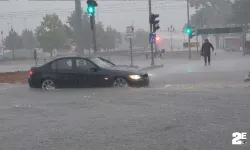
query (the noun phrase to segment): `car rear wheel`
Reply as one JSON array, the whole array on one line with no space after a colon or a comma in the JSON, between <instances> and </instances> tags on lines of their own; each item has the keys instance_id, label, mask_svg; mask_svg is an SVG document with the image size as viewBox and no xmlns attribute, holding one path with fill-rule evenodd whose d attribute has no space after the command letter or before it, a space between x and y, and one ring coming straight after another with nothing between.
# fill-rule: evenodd
<instances>
[{"instance_id":1,"label":"car rear wheel","mask_svg":"<svg viewBox=\"0 0 250 150\"><path fill-rule=\"evenodd\" d=\"M116 78L113 83L113 87L118 88L125 88L129 86L127 82L124 78Z\"/></svg>"},{"instance_id":2,"label":"car rear wheel","mask_svg":"<svg viewBox=\"0 0 250 150\"><path fill-rule=\"evenodd\" d=\"M42 81L41 88L43 90L51 90L55 89L55 85L53 80L51 79L46 79Z\"/></svg>"}]
</instances>

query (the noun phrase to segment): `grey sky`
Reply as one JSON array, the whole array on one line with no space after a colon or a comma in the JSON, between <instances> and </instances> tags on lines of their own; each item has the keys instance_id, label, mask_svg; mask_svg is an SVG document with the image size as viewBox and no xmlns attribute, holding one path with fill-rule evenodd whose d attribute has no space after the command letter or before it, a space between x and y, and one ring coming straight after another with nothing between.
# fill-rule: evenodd
<instances>
[{"instance_id":1,"label":"grey sky","mask_svg":"<svg viewBox=\"0 0 250 150\"><path fill-rule=\"evenodd\" d=\"M65 22L67 17L74 9L74 1L70 2L57 2L55 1L49 2L13 1L6 2L2 1L0 4L0 30L3 30L6 36L8 30L11 26L12 21L13 28L20 33L22 29L26 27L33 30L41 21L43 16L47 13L57 13L62 21ZM99 6L97 11L97 15L96 19L103 22L104 25L106 26L110 25L120 31L125 31L127 26L133 23L136 29L140 28L148 30L148 8L147 1L131 2L122 2L106 1L100 2L99 0ZM181 30L183 26L187 21L186 4L185 0L177 2L174 2L174 0L170 0L166 1L152 1L152 7L153 13L160 13L160 26L162 30L166 29L172 24L177 30ZM85 9L85 1L82 1L82 8ZM190 14L192 14L195 10L191 9Z\"/></svg>"}]
</instances>

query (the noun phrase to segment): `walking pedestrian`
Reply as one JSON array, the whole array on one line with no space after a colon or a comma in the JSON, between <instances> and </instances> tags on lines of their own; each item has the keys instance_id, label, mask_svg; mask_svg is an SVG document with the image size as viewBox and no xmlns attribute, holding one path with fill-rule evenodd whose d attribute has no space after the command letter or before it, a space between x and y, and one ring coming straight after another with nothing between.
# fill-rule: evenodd
<instances>
[{"instance_id":1,"label":"walking pedestrian","mask_svg":"<svg viewBox=\"0 0 250 150\"><path fill-rule=\"evenodd\" d=\"M201 52L201 54L204 58L204 62L205 62L204 66L207 66L207 61L209 66L210 65L211 57L211 48L214 53L214 48L212 44L210 43L208 39L205 39L205 41L202 45Z\"/></svg>"}]
</instances>

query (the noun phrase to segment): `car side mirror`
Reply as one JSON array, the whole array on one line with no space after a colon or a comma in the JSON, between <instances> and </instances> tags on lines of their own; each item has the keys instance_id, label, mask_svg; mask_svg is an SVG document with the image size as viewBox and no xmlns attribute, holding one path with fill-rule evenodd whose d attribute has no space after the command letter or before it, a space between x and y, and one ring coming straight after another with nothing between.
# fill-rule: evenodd
<instances>
[{"instance_id":1,"label":"car side mirror","mask_svg":"<svg viewBox=\"0 0 250 150\"><path fill-rule=\"evenodd\" d=\"M89 69L93 72L97 72L99 70L96 68L91 68Z\"/></svg>"}]
</instances>

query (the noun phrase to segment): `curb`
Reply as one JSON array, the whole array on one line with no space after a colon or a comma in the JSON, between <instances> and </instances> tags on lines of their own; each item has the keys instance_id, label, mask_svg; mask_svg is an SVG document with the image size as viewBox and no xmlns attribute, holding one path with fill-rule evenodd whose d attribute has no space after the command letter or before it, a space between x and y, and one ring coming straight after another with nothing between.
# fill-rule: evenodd
<instances>
[{"instance_id":1,"label":"curb","mask_svg":"<svg viewBox=\"0 0 250 150\"><path fill-rule=\"evenodd\" d=\"M0 70L0 74L8 74L20 72L28 72L30 70L10 70L12 71L8 71L2 72Z\"/></svg>"},{"instance_id":2,"label":"curb","mask_svg":"<svg viewBox=\"0 0 250 150\"><path fill-rule=\"evenodd\" d=\"M151 70L159 68L163 68L165 66L162 64L158 65L156 65L143 68L139 69L142 70Z\"/></svg>"}]
</instances>

